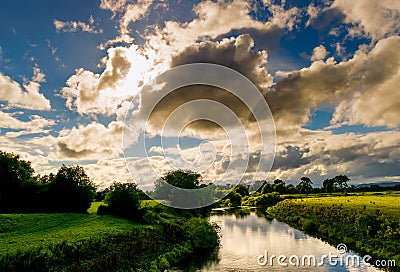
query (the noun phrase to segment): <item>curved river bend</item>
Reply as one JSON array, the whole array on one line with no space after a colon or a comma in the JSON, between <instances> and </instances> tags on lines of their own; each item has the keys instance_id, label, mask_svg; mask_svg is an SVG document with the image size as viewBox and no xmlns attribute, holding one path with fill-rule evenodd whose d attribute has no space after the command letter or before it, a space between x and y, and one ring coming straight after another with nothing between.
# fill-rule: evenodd
<instances>
[{"instance_id":1,"label":"curved river bend","mask_svg":"<svg viewBox=\"0 0 400 272\"><path fill-rule=\"evenodd\" d=\"M200 271L204 272L227 271L231 272L248 271L351 271L381 271L373 267L368 267L364 265L358 265L350 256L356 257L357 255L350 253L340 254L336 248L332 246L291 227L286 224L257 215L253 212L247 212L243 210L238 210L233 213L227 213L213 214L210 218L211 221L217 223L221 228L221 247L213 252L202 255L196 255L181 266L171 271ZM316 265L308 266L308 259L304 259L306 265L302 265L302 258L306 255L313 255L316 259ZM282 261L286 266L279 265L276 258L270 261L271 255L277 256L282 255L286 256L286 260ZM268 254L268 263L264 265L259 265L266 259L262 258L258 261L258 256L264 255ZM322 258L323 255L328 255L330 253L339 257L334 257L330 263L328 257ZM299 266L295 266L297 261L296 256L299 258ZM343 259L343 264L340 266L340 259ZM349 259L349 265L346 265L346 259ZM323 259L323 265L318 265L321 261ZM336 259L338 264L334 265ZM289 261L290 258L292 265Z\"/></svg>"}]
</instances>

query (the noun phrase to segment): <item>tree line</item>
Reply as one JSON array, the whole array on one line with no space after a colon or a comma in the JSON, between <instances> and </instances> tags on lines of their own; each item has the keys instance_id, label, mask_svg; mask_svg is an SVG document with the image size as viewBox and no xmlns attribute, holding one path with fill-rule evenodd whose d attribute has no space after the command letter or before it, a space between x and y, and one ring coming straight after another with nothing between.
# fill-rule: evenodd
<instances>
[{"instance_id":1,"label":"tree line","mask_svg":"<svg viewBox=\"0 0 400 272\"><path fill-rule=\"evenodd\" d=\"M0 151L0 213L6 213L29 212L70 212L85 213L90 206L96 193L96 186L86 174L83 168L79 166L70 166L62 165L58 170L56 174L42 175L34 175L34 171L29 161L23 160L17 155Z\"/></svg>"},{"instance_id":2,"label":"tree line","mask_svg":"<svg viewBox=\"0 0 400 272\"><path fill-rule=\"evenodd\" d=\"M258 192L263 193L269 193L276 192L280 194L299 194L322 193L327 193L340 192L344 193L349 190L353 190L356 188L349 186L350 177L349 179L346 175L338 175L333 178L330 178L323 181L321 188L313 187L313 183L309 177L301 177L299 182L297 186L290 184L286 184L283 180L279 179L274 180L273 183L271 183L264 181Z\"/></svg>"}]
</instances>

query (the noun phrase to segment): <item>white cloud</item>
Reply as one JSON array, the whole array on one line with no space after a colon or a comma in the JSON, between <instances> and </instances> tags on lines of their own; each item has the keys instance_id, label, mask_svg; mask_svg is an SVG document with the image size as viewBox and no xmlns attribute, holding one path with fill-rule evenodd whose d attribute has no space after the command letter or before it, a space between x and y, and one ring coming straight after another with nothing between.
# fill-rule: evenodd
<instances>
[{"instance_id":1,"label":"white cloud","mask_svg":"<svg viewBox=\"0 0 400 272\"><path fill-rule=\"evenodd\" d=\"M124 160L123 158L118 158L116 159L112 159L106 160L102 159L96 162L97 163L85 164L84 167L85 171L88 175L94 182L94 183L98 185L100 189L104 189L108 187L115 181L125 182L131 179Z\"/></svg>"},{"instance_id":2,"label":"white cloud","mask_svg":"<svg viewBox=\"0 0 400 272\"><path fill-rule=\"evenodd\" d=\"M97 160L100 158L104 159L111 158L118 158L122 153L122 133L123 123L119 122L113 121L106 126L94 122L86 126L80 125L71 129L67 129L61 130L56 140L56 144L58 151L59 158L73 159L78 161L83 160Z\"/></svg>"},{"instance_id":3,"label":"white cloud","mask_svg":"<svg viewBox=\"0 0 400 272\"><path fill-rule=\"evenodd\" d=\"M400 31L400 2L391 0L382 0L378 1L374 0L361 0L355 1L339 0L335 0L331 7L332 8L337 8L345 14L347 23L351 23L355 26L352 31L353 35L361 35L365 33L376 41L389 35L398 35Z\"/></svg>"},{"instance_id":4,"label":"white cloud","mask_svg":"<svg viewBox=\"0 0 400 272\"><path fill-rule=\"evenodd\" d=\"M367 182L371 179L373 180L378 177L385 178L389 181L400 174L397 159L400 154L400 132L396 131L384 132L376 132L365 134L346 133L344 134L334 134L330 131L313 131L305 129L301 129L296 132L291 131L296 135L288 135L284 137L278 137L279 141L273 169L270 175L270 179L279 178L286 180L296 180L305 175L309 175L316 185L321 185L323 180L338 174L345 174L351 177L353 183Z\"/></svg>"},{"instance_id":5,"label":"white cloud","mask_svg":"<svg viewBox=\"0 0 400 272\"><path fill-rule=\"evenodd\" d=\"M44 97L44 95L39 92L40 82L44 82L44 76L36 66L34 69L34 76L32 77L32 81L23 84L24 90L22 89L20 84L0 72L0 101L6 101L9 106L22 108L36 110L51 110L50 101Z\"/></svg>"},{"instance_id":6,"label":"white cloud","mask_svg":"<svg viewBox=\"0 0 400 272\"><path fill-rule=\"evenodd\" d=\"M234 30L240 34L248 33L255 38L257 37L256 43L259 46L265 44L266 47L275 47L284 31L291 30L295 27L300 17L300 11L295 7L287 10L283 8L283 5L268 5L268 8L273 15L264 23L253 18L250 14L250 2L242 0L235 0L231 1L203 1L194 6L193 10L196 16L192 21L182 23L177 21L166 21L163 28L156 26L145 37L147 50L154 50L157 52L162 52L162 56L168 56L184 49L200 40L218 39L222 36L229 33Z\"/></svg>"},{"instance_id":7,"label":"white cloud","mask_svg":"<svg viewBox=\"0 0 400 272\"><path fill-rule=\"evenodd\" d=\"M99 34L103 33L103 29L99 28L97 28L93 25L94 21L92 15L89 19L89 24L81 21L62 21L55 19L53 23L57 31L68 32L77 32L79 31L86 32L94 34Z\"/></svg>"},{"instance_id":8,"label":"white cloud","mask_svg":"<svg viewBox=\"0 0 400 272\"><path fill-rule=\"evenodd\" d=\"M118 13L122 13L119 23L119 36L100 45L99 48L103 50L107 47L116 43L131 43L135 40L130 36L129 24L133 22L137 21L143 18L148 12L154 0L137 0L136 3L130 3L126 0L101 0L100 6L102 9L109 10L113 12L113 18Z\"/></svg>"},{"instance_id":9,"label":"white cloud","mask_svg":"<svg viewBox=\"0 0 400 272\"><path fill-rule=\"evenodd\" d=\"M321 9L313 4L312 2L307 8L307 14L309 15L309 19L306 24L306 26L309 26L314 19L318 17L318 16L321 11Z\"/></svg>"},{"instance_id":10,"label":"white cloud","mask_svg":"<svg viewBox=\"0 0 400 272\"><path fill-rule=\"evenodd\" d=\"M43 128L48 128L54 126L56 121L52 120L49 120L37 115L31 115L29 121L21 121L15 117L15 114L9 113L4 112L0 111L0 127L9 129L18 130L17 132L7 132L5 137L17 137L21 135L27 134L40 133L48 133L48 131Z\"/></svg>"},{"instance_id":11,"label":"white cloud","mask_svg":"<svg viewBox=\"0 0 400 272\"><path fill-rule=\"evenodd\" d=\"M66 87L62 88L61 92L61 96L66 99L66 106L71 109L75 110L81 114L101 114L112 115L116 114L125 101L130 100L134 95L138 93L140 86L145 82L149 81L152 75L152 70L151 63L140 51L135 44L128 48L122 47L117 47L108 49L108 57L106 61L106 67L101 74L95 74L90 71L82 69L77 69L76 74L71 76L66 83Z\"/></svg>"},{"instance_id":12,"label":"white cloud","mask_svg":"<svg viewBox=\"0 0 400 272\"><path fill-rule=\"evenodd\" d=\"M343 121L349 121L353 124L380 125L391 127L400 126L400 119L393 116L399 116L398 95L395 86L399 83L400 53L395 49L400 47L400 37L393 37L380 41L369 53L363 48L357 51L352 59L336 63L330 60L326 62L320 61L313 62L311 66L292 73L285 78L278 81L273 92L268 92L266 95L278 128L292 125L297 126L305 125L309 120L311 110L319 108L323 104L334 105L340 103L331 124Z\"/></svg>"},{"instance_id":13,"label":"white cloud","mask_svg":"<svg viewBox=\"0 0 400 272\"><path fill-rule=\"evenodd\" d=\"M323 45L319 45L321 46L316 47L313 49L313 53L311 57L311 61L313 61L324 60L326 57L328 53L326 49Z\"/></svg>"}]
</instances>

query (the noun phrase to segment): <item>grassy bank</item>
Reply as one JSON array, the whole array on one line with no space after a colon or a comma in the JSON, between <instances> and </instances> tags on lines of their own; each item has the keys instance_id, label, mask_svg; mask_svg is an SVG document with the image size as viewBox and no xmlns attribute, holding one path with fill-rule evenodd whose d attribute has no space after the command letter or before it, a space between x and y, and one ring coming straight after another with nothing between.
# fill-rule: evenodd
<instances>
[{"instance_id":1,"label":"grassy bank","mask_svg":"<svg viewBox=\"0 0 400 272\"><path fill-rule=\"evenodd\" d=\"M392 259L396 261L396 264L400 264L400 194L383 194L381 195L364 195L321 197L314 197L298 199L290 199L280 202L275 206L268 209L268 212L278 219L295 227L329 242L334 245L344 243L351 249L362 254L368 254L378 259Z\"/></svg>"},{"instance_id":2,"label":"grassy bank","mask_svg":"<svg viewBox=\"0 0 400 272\"><path fill-rule=\"evenodd\" d=\"M192 253L198 247L209 245L199 244L198 237L210 231L205 220L197 218L185 219L171 214L163 213L168 217L168 221L161 218L154 224L141 224L117 217L105 215L101 216L94 214L6 214L0 215L0 271L161 271L177 263ZM200 241L207 241L204 237Z\"/></svg>"}]
</instances>

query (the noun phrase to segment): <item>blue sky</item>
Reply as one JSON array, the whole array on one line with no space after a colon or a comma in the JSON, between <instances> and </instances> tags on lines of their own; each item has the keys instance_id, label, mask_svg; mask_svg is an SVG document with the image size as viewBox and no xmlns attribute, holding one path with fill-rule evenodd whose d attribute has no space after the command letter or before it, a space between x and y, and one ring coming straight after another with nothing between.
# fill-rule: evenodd
<instances>
[{"instance_id":1,"label":"blue sky","mask_svg":"<svg viewBox=\"0 0 400 272\"><path fill-rule=\"evenodd\" d=\"M268 103L275 123L276 135L275 162L270 170L259 174L270 180L277 178L296 183L304 174L319 184L326 178L339 174L346 174L356 183L387 181L399 181L400 111L400 53L394 48L400 48L400 4L396 1L356 1L332 0L310 1L247 1L243 0L223 1L132 1L128 0L52 1L17 1L3 1L0 14L0 149L18 154L31 161L37 173L43 174L55 171L62 163L83 165L94 181L103 186L115 180L124 181L130 178L124 159L122 140L125 113L129 111L131 100L139 109L146 100L139 100L138 95L146 97L141 88L144 83L177 65L198 62L211 62L235 69L250 79L259 89ZM188 128L175 128L181 135L180 146L160 146L161 129L156 126L151 127L147 152L150 159L158 159L160 147L188 162L198 161L212 151L200 147L201 143L213 143L214 156L202 174L206 180L219 180L227 161L235 162L226 151L230 139L220 130L197 124ZM178 105L209 91L205 87L187 88L185 94L165 101L154 112L154 121L163 122L173 110L172 105ZM145 154L131 154L131 158L144 174L149 170L161 174L172 166L164 163L150 169L143 169L142 161L148 159ZM207 97L231 105L235 105L229 97L212 91ZM194 118L198 112L194 109L189 115ZM241 108L232 108L241 115ZM245 154L254 157L258 152Z\"/></svg>"}]
</instances>

